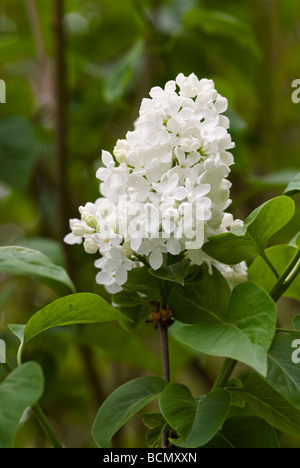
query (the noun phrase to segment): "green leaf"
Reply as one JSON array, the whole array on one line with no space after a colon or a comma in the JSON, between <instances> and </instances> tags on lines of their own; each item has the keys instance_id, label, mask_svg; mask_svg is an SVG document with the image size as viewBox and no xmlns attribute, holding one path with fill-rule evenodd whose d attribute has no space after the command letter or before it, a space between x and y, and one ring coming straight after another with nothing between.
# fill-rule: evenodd
<instances>
[{"instance_id":1,"label":"green leaf","mask_svg":"<svg viewBox=\"0 0 300 468\"><path fill-rule=\"evenodd\" d=\"M161 413L145 413L140 415L144 425L150 429L146 437L148 446L151 448L156 448L161 447L161 443L162 437L164 432L166 432L171 429L170 427Z\"/></svg>"},{"instance_id":2,"label":"green leaf","mask_svg":"<svg viewBox=\"0 0 300 468\"><path fill-rule=\"evenodd\" d=\"M11 246L7 247L0 247L0 272L8 274L37 277L35 278L49 279L63 284L70 288L72 291L76 291L74 285L64 268L56 265L47 257L39 251L33 250L18 246Z\"/></svg>"},{"instance_id":3,"label":"green leaf","mask_svg":"<svg viewBox=\"0 0 300 468\"><path fill-rule=\"evenodd\" d=\"M300 362L293 362L293 353L299 357L300 352L296 350L300 348L300 331L296 332L286 333L281 332L276 335L268 354L269 358L268 372L267 379L268 383L284 396L288 400L300 409ZM297 349L292 345L298 343Z\"/></svg>"},{"instance_id":4,"label":"green leaf","mask_svg":"<svg viewBox=\"0 0 300 468\"><path fill-rule=\"evenodd\" d=\"M29 120L19 117L13 116L1 120L0 125L0 180L12 187L18 190L23 190L27 187L36 158L36 143L32 125Z\"/></svg>"},{"instance_id":5,"label":"green leaf","mask_svg":"<svg viewBox=\"0 0 300 468\"><path fill-rule=\"evenodd\" d=\"M94 439L101 448L109 448L113 435L129 420L139 411L156 398L157 398L167 384L165 380L155 377L141 377L126 383L114 391L101 406L95 420L92 431Z\"/></svg>"},{"instance_id":6,"label":"green leaf","mask_svg":"<svg viewBox=\"0 0 300 468\"><path fill-rule=\"evenodd\" d=\"M245 222L245 226L232 232L221 234L213 237L202 247L205 253L223 263L233 265L249 259L255 255L261 255L268 240L281 229L293 218L295 211L295 204L292 199L286 196L280 196L265 203L252 212Z\"/></svg>"},{"instance_id":7,"label":"green leaf","mask_svg":"<svg viewBox=\"0 0 300 468\"><path fill-rule=\"evenodd\" d=\"M162 436L163 434L167 429L167 424L163 425L165 426L155 428L150 430L147 434L146 438L149 448L157 448L161 447Z\"/></svg>"},{"instance_id":8,"label":"green leaf","mask_svg":"<svg viewBox=\"0 0 300 468\"><path fill-rule=\"evenodd\" d=\"M183 323L194 324L204 321L204 319L208 322L214 321L214 313L218 317L225 317L231 294L231 290L229 285L225 279L217 269L213 268L213 273L211 276L206 267L203 272L201 280L194 283L186 283L185 287L179 286L175 287L170 296L169 301L173 311L173 317Z\"/></svg>"},{"instance_id":9,"label":"green leaf","mask_svg":"<svg viewBox=\"0 0 300 468\"><path fill-rule=\"evenodd\" d=\"M122 288L126 291L132 291L139 292L145 295L151 299L151 301L160 300L160 294L159 285L157 279L150 274L147 267L138 267L140 268L135 268L128 273L128 279L126 283Z\"/></svg>"},{"instance_id":10,"label":"green leaf","mask_svg":"<svg viewBox=\"0 0 300 468\"><path fill-rule=\"evenodd\" d=\"M201 308L197 303L197 299L191 296L187 300L194 304L196 310L198 307L199 314L198 318L199 324L180 328L175 336L180 341L203 353L216 356L223 356L238 360L252 367L263 375L267 375L267 352L272 343L276 328L276 306L267 293L256 284L248 282L239 285L233 290L226 316L219 315L215 310L206 310L204 315Z\"/></svg>"},{"instance_id":11,"label":"green leaf","mask_svg":"<svg viewBox=\"0 0 300 468\"><path fill-rule=\"evenodd\" d=\"M257 283L267 291L270 292L277 281L277 279L272 271L261 257L257 257L249 268L248 273L249 280ZM275 268L277 272L281 275L296 253L298 249L291 245L278 245L268 248L265 252L267 257ZM285 293L284 296L296 299L296 300L300 301L300 276L298 276L290 287Z\"/></svg>"},{"instance_id":12,"label":"green leaf","mask_svg":"<svg viewBox=\"0 0 300 468\"><path fill-rule=\"evenodd\" d=\"M19 422L25 410L29 407L34 405L39 400L43 393L44 381L42 371L39 365L33 362L29 362L19 367L9 374L0 386L0 448L12 448L15 434L17 430Z\"/></svg>"},{"instance_id":13,"label":"green leaf","mask_svg":"<svg viewBox=\"0 0 300 468\"><path fill-rule=\"evenodd\" d=\"M138 267L140 268L135 268L129 272L127 281L125 285L123 285L123 291L113 296L113 302L118 305L119 310L124 316L120 323L128 331L138 328L148 317L152 309L151 303L155 301L160 302L160 290L158 280L150 274L147 267Z\"/></svg>"},{"instance_id":14,"label":"green leaf","mask_svg":"<svg viewBox=\"0 0 300 468\"><path fill-rule=\"evenodd\" d=\"M290 196L295 195L295 194L300 192L300 171L290 183L283 194Z\"/></svg>"},{"instance_id":15,"label":"green leaf","mask_svg":"<svg viewBox=\"0 0 300 468\"><path fill-rule=\"evenodd\" d=\"M151 311L152 307L148 299L140 296L135 291L132 290L128 291L123 291L113 296L112 302L117 305L119 310L124 317L121 321L122 326L129 331L133 330L139 327L148 317Z\"/></svg>"},{"instance_id":16,"label":"green leaf","mask_svg":"<svg viewBox=\"0 0 300 468\"><path fill-rule=\"evenodd\" d=\"M232 405L236 407L236 412L240 415L254 415L262 418L272 426L285 433L300 435L300 411L290 402L263 379L253 372L250 376L242 388L232 388L230 391L232 398Z\"/></svg>"},{"instance_id":17,"label":"green leaf","mask_svg":"<svg viewBox=\"0 0 300 468\"><path fill-rule=\"evenodd\" d=\"M221 431L203 448L279 448L278 438L274 429L261 418L254 416L235 416L226 420Z\"/></svg>"},{"instance_id":18,"label":"green leaf","mask_svg":"<svg viewBox=\"0 0 300 468\"><path fill-rule=\"evenodd\" d=\"M165 425L166 421L162 414L160 413L142 413L144 414L140 414L140 416L145 426L150 429L154 429L158 427L161 427Z\"/></svg>"},{"instance_id":19,"label":"green leaf","mask_svg":"<svg viewBox=\"0 0 300 468\"><path fill-rule=\"evenodd\" d=\"M189 28L195 28L202 31L209 36L226 37L231 39L245 49L253 54L257 58L261 58L261 52L258 43L249 23L243 21L237 17L221 11L216 11L209 9L206 10L198 8L198 9L188 11L184 17L184 24Z\"/></svg>"},{"instance_id":20,"label":"green leaf","mask_svg":"<svg viewBox=\"0 0 300 468\"><path fill-rule=\"evenodd\" d=\"M172 428L182 437L177 439L171 440L174 445L186 448L194 448L202 446L211 440L221 427L225 420L230 408L230 393L223 389L217 390L204 397L198 399L194 399L190 391L186 386L179 384L169 384L163 391L160 396L159 404L164 417Z\"/></svg>"},{"instance_id":21,"label":"green leaf","mask_svg":"<svg viewBox=\"0 0 300 468\"><path fill-rule=\"evenodd\" d=\"M21 342L21 349L34 337L50 328L75 324L83 324L107 322L123 318L119 311L110 305L102 298L96 294L86 293L78 293L56 300L37 312L28 322L24 330L24 338ZM17 329L16 335L20 338L21 326L16 329L16 326L10 325L11 330L15 333Z\"/></svg>"},{"instance_id":22,"label":"green leaf","mask_svg":"<svg viewBox=\"0 0 300 468\"><path fill-rule=\"evenodd\" d=\"M184 286L184 280L187 275L190 264L189 260L184 262L177 263L168 266L164 266L157 270L149 269L150 274L160 279L166 280L172 282L178 283Z\"/></svg>"}]
</instances>

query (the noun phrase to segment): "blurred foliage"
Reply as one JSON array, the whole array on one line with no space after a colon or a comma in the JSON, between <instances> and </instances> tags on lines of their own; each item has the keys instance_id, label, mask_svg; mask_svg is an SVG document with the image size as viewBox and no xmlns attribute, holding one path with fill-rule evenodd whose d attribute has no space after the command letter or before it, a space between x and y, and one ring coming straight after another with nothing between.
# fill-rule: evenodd
<instances>
[{"instance_id":1,"label":"blurred foliage","mask_svg":"<svg viewBox=\"0 0 300 468\"><path fill-rule=\"evenodd\" d=\"M101 165L101 149L112 150L116 141L132 128L142 98L146 96L152 86L161 85L181 72L214 79L219 92L228 98L232 134L237 146L234 152L236 163L231 176L234 215L244 219L256 206L279 194L299 170L300 129L300 106L291 101L292 81L300 77L300 5L298 0L123 0L66 0L64 22L67 35L66 57L68 80L68 97L67 169L63 179L68 193L67 210L71 217L77 217L77 207L97 198L99 192L94 170ZM0 104L0 245L20 245L42 251L55 263L63 266L68 261L70 275L78 290L97 293L108 299L108 295L95 282L94 258L86 255L81 247L67 249L62 243L58 218L61 207L56 195L59 180L55 154L53 117L55 102L53 91L53 63L54 49L53 4L52 0L0 0L0 76L7 84L7 104ZM97 407L118 385L138 376L160 374L160 352L158 336L153 324L141 327L132 335L118 325L107 324L49 332L26 347L25 358L36 360L43 366L47 388L41 404L66 445L70 447L92 447L90 430ZM0 337L7 341L9 357L15 355L18 341L8 334L6 323L25 323L34 312L68 291L59 291L36 280L1 274L0 279ZM172 376L200 394L209 389L221 363L217 358L208 362L172 339ZM31 414L25 413L15 446L47 446L47 442ZM116 436L114 446L146 446L145 434L137 418ZM300 224L300 212L298 195L297 214L293 222L276 235L276 242L289 238ZM282 311L298 311L292 300L284 299L281 306ZM300 441L285 437L282 441L285 447L300 446Z\"/></svg>"}]
</instances>

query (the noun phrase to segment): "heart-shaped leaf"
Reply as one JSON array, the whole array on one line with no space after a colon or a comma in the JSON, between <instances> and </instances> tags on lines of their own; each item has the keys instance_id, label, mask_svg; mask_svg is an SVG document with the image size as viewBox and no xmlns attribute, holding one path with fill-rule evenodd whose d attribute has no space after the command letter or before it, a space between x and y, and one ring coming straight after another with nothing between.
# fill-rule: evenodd
<instances>
[{"instance_id":1,"label":"heart-shaped leaf","mask_svg":"<svg viewBox=\"0 0 300 468\"><path fill-rule=\"evenodd\" d=\"M285 433L300 435L300 411L282 395L277 391L267 382L255 373L252 373L242 388L232 388L230 391L232 398L232 404L240 415L254 415L262 418L272 426Z\"/></svg>"},{"instance_id":2,"label":"heart-shaped leaf","mask_svg":"<svg viewBox=\"0 0 300 468\"><path fill-rule=\"evenodd\" d=\"M204 321L204 319L208 322L214 321L214 315L220 318L225 317L228 307L231 294L231 290L229 285L225 279L217 269L213 268L213 275L209 274L208 269L204 269L202 279L195 282L187 283L184 287L178 286L174 288L169 298L170 307L172 307L174 318L184 323L195 324Z\"/></svg>"},{"instance_id":3,"label":"heart-shaped leaf","mask_svg":"<svg viewBox=\"0 0 300 468\"><path fill-rule=\"evenodd\" d=\"M101 448L109 448L113 435L130 419L139 411L156 398L157 398L167 384L165 380L155 377L141 377L126 383L114 391L101 406L95 420L92 431L94 439Z\"/></svg>"},{"instance_id":4,"label":"heart-shaped leaf","mask_svg":"<svg viewBox=\"0 0 300 468\"><path fill-rule=\"evenodd\" d=\"M268 240L281 229L293 218L295 211L295 204L292 199L286 196L280 196L265 203L252 212L245 222L244 227L237 230L212 237L203 247L205 253L223 263L231 265L236 264L249 259L255 255L261 255Z\"/></svg>"},{"instance_id":5,"label":"heart-shaped leaf","mask_svg":"<svg viewBox=\"0 0 300 468\"><path fill-rule=\"evenodd\" d=\"M135 268L131 270L128 274L128 279L125 285L124 283L123 289L127 291L133 291L142 293L153 300L159 300L160 296L159 285L157 280L154 276L150 274L147 267L141 267L139 268Z\"/></svg>"},{"instance_id":6,"label":"heart-shaped leaf","mask_svg":"<svg viewBox=\"0 0 300 468\"><path fill-rule=\"evenodd\" d=\"M294 331L296 332L287 333L281 332L276 334L273 342L268 354L269 358L269 362L267 379L268 383L283 395L288 400L300 409L300 331Z\"/></svg>"},{"instance_id":7,"label":"heart-shaped leaf","mask_svg":"<svg viewBox=\"0 0 300 468\"><path fill-rule=\"evenodd\" d=\"M179 384L169 384L162 392L159 400L160 408L164 417L169 424L181 437L177 439L171 439L173 444L180 447L191 448L201 447L214 437L224 422L229 411L231 401L229 392L223 389L217 390L204 397L198 399L194 399L190 391L186 386Z\"/></svg>"},{"instance_id":8,"label":"heart-shaped leaf","mask_svg":"<svg viewBox=\"0 0 300 468\"><path fill-rule=\"evenodd\" d=\"M192 304L198 312L198 324L180 328L175 336L180 341L203 353L216 356L223 356L238 360L252 367L263 375L267 375L267 352L272 343L276 328L276 307L274 302L264 290L256 284L248 282L238 285L233 291L226 315L221 314L215 310L202 310L201 304L197 304L197 298L186 295L187 304Z\"/></svg>"},{"instance_id":9,"label":"heart-shaped leaf","mask_svg":"<svg viewBox=\"0 0 300 468\"><path fill-rule=\"evenodd\" d=\"M166 280L172 282L178 283L184 286L184 280L187 276L190 263L189 261L183 261L185 262L176 263L172 265L166 266L162 266L159 270L149 269L150 274L160 279Z\"/></svg>"},{"instance_id":10,"label":"heart-shaped leaf","mask_svg":"<svg viewBox=\"0 0 300 468\"><path fill-rule=\"evenodd\" d=\"M221 430L204 448L279 448L278 438L275 431L267 422L260 418L255 416L235 416L226 420Z\"/></svg>"}]
</instances>

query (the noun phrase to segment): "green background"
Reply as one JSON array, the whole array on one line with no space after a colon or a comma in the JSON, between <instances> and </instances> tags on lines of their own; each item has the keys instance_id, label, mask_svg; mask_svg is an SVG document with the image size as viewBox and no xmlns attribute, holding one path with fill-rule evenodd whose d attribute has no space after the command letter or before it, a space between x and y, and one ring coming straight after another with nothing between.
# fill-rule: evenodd
<instances>
[{"instance_id":1,"label":"green background","mask_svg":"<svg viewBox=\"0 0 300 468\"><path fill-rule=\"evenodd\" d=\"M94 174L101 163L101 149L112 151L116 141L132 129L141 102L152 86L161 85L181 72L214 79L217 90L229 100L230 131L237 146L234 153L236 163L231 174L233 203L231 209L235 216L244 219L257 206L270 198L281 194L286 185L299 170L300 126L300 105L292 102L292 82L300 77L300 5L298 0L105 0L66 0L64 21L66 36L65 53L67 84L65 96L65 150L62 165L56 150L57 132L54 119L56 100L54 92L56 41L53 0L0 0L0 78L5 80L7 89L6 104L0 104L0 245L22 245L43 251L55 264L67 266L78 292L94 292L110 299L103 289L95 283L94 256L88 256L80 246L70 247L63 245L62 238L68 231L68 218L78 217L78 206L98 198L99 184ZM67 447L95 447L90 431L98 407L115 388L135 377L161 373L159 339L153 325L145 325L133 334L126 333L117 323L52 330L32 340L24 351L24 360L36 360L42 365L46 381L46 389L41 404ZM35 311L68 292L65 288L42 283L37 280L2 274L0 280L0 338L6 339L9 357L13 362L18 343L5 327L6 323L25 323ZM221 364L218 358L205 358L171 340L172 379L189 386L196 396L209 390ZM28 414L23 419L14 446L47 447L48 443L33 417ZM135 417L114 439L114 447L145 447L145 431L140 420ZM291 300L285 299L279 304L281 327L287 327L298 306ZM299 195L296 218L272 240L287 242L300 224ZM284 447L300 447L300 441L288 436L280 439ZM247 372L247 367L239 365L238 373Z\"/></svg>"}]
</instances>

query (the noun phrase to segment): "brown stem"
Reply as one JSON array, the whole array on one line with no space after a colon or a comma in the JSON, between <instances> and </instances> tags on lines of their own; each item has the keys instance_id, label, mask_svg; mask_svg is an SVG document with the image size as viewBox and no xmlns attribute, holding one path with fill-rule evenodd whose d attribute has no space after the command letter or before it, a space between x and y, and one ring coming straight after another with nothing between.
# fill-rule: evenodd
<instances>
[{"instance_id":1,"label":"brown stem","mask_svg":"<svg viewBox=\"0 0 300 468\"><path fill-rule=\"evenodd\" d=\"M168 325L166 321L159 320L157 324L160 332L161 345L162 351L163 373L163 378L168 381L170 381L170 366L169 355L168 334Z\"/></svg>"},{"instance_id":2,"label":"brown stem","mask_svg":"<svg viewBox=\"0 0 300 468\"><path fill-rule=\"evenodd\" d=\"M55 143L56 165L56 176L58 207L58 228L60 240L64 237L69 230L68 222L70 211L67 165L68 154L67 141L67 83L65 44L65 32L63 23L64 7L64 0L54 0L54 28L55 46L54 69L55 116ZM64 247L68 269L71 270L71 262L70 251L64 243Z\"/></svg>"},{"instance_id":3,"label":"brown stem","mask_svg":"<svg viewBox=\"0 0 300 468\"><path fill-rule=\"evenodd\" d=\"M161 320L157 322L157 324L160 334L162 352L163 374L163 378L169 382L170 380L170 363L169 356L168 333L168 325L167 321L163 321L161 318ZM165 432L162 436L162 448L168 448L169 444L168 443L168 432Z\"/></svg>"}]
</instances>

